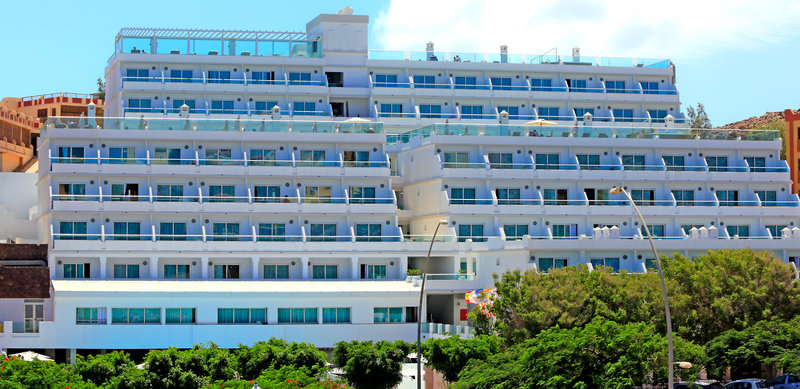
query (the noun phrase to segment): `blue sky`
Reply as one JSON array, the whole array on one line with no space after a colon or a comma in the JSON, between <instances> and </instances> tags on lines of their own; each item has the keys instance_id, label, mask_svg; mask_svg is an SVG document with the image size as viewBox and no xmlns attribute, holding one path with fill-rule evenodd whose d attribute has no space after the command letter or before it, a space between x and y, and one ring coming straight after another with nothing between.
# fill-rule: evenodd
<instances>
[{"instance_id":1,"label":"blue sky","mask_svg":"<svg viewBox=\"0 0 800 389\"><path fill-rule=\"evenodd\" d=\"M787 108L800 108L800 77L797 72L800 56L796 43L800 37L800 1L762 0L758 2L735 0L674 0L667 3L626 0L495 0L491 1L463 0L457 2L436 0L279 1L221 2L217 0L112 2L43 0L3 4L4 21L0 25L0 52L4 53L4 60L0 62L0 96L22 96L61 91L87 93L94 92L96 79L102 76L106 61L113 51L114 38L120 27L159 27L303 31L307 22L320 13L334 13L348 4L358 13L371 16L370 44L372 48L423 50L425 42L432 41L442 51L496 52L501 44L508 44L510 53L539 54L556 47L559 53L568 53L572 46L580 46L584 55L662 58L671 58L677 67L677 83L684 106L703 102L714 125L718 125Z\"/></svg>"}]
</instances>

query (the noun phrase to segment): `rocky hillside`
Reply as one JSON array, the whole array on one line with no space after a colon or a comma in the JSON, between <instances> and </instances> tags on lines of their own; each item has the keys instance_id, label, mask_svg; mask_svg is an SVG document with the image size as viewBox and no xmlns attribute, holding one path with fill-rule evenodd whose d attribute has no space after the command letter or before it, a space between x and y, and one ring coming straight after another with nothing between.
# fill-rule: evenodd
<instances>
[{"instance_id":1,"label":"rocky hillside","mask_svg":"<svg viewBox=\"0 0 800 389\"><path fill-rule=\"evenodd\" d=\"M747 119L724 125L718 128L727 129L750 129L765 125L771 122L776 119L784 120L784 111L779 112L766 112L764 115L752 117Z\"/></svg>"}]
</instances>

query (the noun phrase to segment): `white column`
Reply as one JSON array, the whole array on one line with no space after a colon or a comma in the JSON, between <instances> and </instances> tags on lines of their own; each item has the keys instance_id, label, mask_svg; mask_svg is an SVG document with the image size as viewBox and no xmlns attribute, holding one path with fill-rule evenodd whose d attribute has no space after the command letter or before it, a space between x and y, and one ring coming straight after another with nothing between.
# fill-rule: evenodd
<instances>
[{"instance_id":1,"label":"white column","mask_svg":"<svg viewBox=\"0 0 800 389\"><path fill-rule=\"evenodd\" d=\"M76 349L72 348L73 349L68 349L67 362L69 364L75 364L76 360L77 352L76 354Z\"/></svg>"},{"instance_id":2,"label":"white column","mask_svg":"<svg viewBox=\"0 0 800 389\"><path fill-rule=\"evenodd\" d=\"M99 276L101 280L107 279L107 257L103 256L102 256L98 258L100 262L99 271L100 272Z\"/></svg>"},{"instance_id":3,"label":"white column","mask_svg":"<svg viewBox=\"0 0 800 389\"><path fill-rule=\"evenodd\" d=\"M259 258L255 257L251 258L252 264L252 279L255 280L259 279L259 270L260 272L259 266L259 262L260 262Z\"/></svg>"},{"instance_id":4,"label":"white column","mask_svg":"<svg viewBox=\"0 0 800 389\"><path fill-rule=\"evenodd\" d=\"M201 267L201 276L203 280L208 280L209 257L201 257L200 265Z\"/></svg>"},{"instance_id":5,"label":"white column","mask_svg":"<svg viewBox=\"0 0 800 389\"><path fill-rule=\"evenodd\" d=\"M158 278L158 270L159 262L158 257L151 257L149 260L149 265L150 279L153 280L157 280Z\"/></svg>"},{"instance_id":6,"label":"white column","mask_svg":"<svg viewBox=\"0 0 800 389\"><path fill-rule=\"evenodd\" d=\"M408 256L403 256L399 258L399 279L405 279L407 273L408 265Z\"/></svg>"},{"instance_id":7,"label":"white column","mask_svg":"<svg viewBox=\"0 0 800 389\"><path fill-rule=\"evenodd\" d=\"M351 257L350 261L351 267L351 279L356 280L360 279L360 274L358 261L359 257Z\"/></svg>"},{"instance_id":8,"label":"white column","mask_svg":"<svg viewBox=\"0 0 800 389\"><path fill-rule=\"evenodd\" d=\"M301 257L301 267L302 279L304 280L308 280L309 278L309 258L307 257Z\"/></svg>"}]
</instances>

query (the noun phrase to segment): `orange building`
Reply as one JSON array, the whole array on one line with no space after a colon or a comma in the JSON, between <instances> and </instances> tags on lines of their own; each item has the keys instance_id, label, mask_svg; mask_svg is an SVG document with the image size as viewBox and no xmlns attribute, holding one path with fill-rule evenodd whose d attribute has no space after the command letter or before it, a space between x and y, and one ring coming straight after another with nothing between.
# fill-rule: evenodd
<instances>
[{"instance_id":1,"label":"orange building","mask_svg":"<svg viewBox=\"0 0 800 389\"><path fill-rule=\"evenodd\" d=\"M800 111L796 112L790 109L784 110L784 117L786 128L786 160L789 165L792 182L792 192L800 194Z\"/></svg>"},{"instance_id":2,"label":"orange building","mask_svg":"<svg viewBox=\"0 0 800 389\"><path fill-rule=\"evenodd\" d=\"M104 100L97 99L95 95L64 93L51 94L19 98L7 97L0 100L0 172L20 171L25 172L34 172L38 170L36 147L36 142L41 128L47 118L51 116L77 116L86 115L88 104L93 102L100 108ZM98 116L101 114L98 109Z\"/></svg>"}]
</instances>

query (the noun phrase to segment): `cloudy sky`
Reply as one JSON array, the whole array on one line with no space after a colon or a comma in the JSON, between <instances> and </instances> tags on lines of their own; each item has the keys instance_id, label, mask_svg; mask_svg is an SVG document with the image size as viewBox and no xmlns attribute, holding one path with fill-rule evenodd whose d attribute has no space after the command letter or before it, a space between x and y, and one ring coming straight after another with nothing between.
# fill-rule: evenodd
<instances>
[{"instance_id":1,"label":"cloudy sky","mask_svg":"<svg viewBox=\"0 0 800 389\"><path fill-rule=\"evenodd\" d=\"M434 42L438 51L497 52L500 45L508 45L512 54L540 54L556 48L559 54L569 53L572 47L579 46L584 56L668 58L676 63L678 87L684 106L704 102L713 124L719 125L772 111L800 107L800 1L678 0L663 2L616 0L529 0L523 1L357 0L338 2L328 0L282 2L262 0L241 1L197 0L183 2L143 0L131 2L40 0L3 4L4 21L0 25L0 50L5 58L0 63L0 96L22 96L61 91L90 93L95 90L95 80L103 74L106 61L113 51L114 36L121 27L161 27L303 31L307 22L320 13L334 13L348 4L359 14L368 14L371 19L370 46L374 48L424 50L426 41Z\"/></svg>"}]
</instances>

